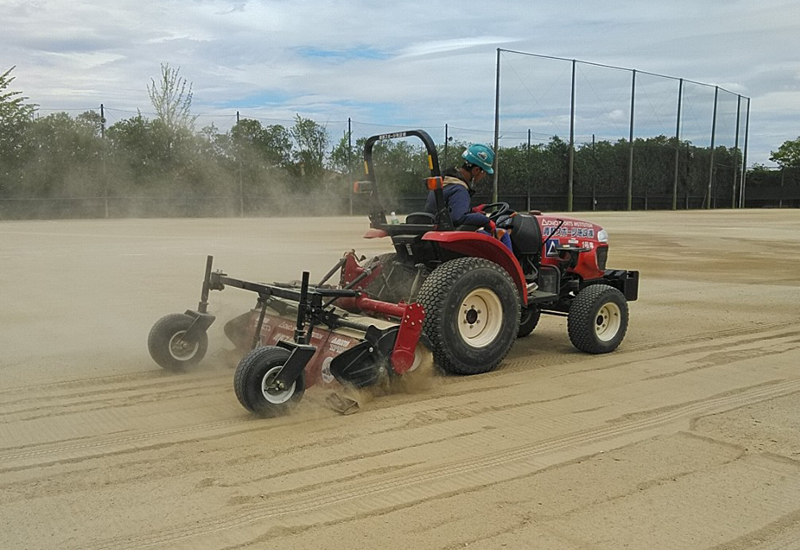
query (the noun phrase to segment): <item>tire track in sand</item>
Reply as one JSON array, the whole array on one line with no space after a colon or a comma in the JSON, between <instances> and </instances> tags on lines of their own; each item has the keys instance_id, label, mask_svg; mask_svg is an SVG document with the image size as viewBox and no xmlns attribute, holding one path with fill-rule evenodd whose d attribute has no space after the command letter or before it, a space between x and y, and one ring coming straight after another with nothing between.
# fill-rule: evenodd
<instances>
[{"instance_id":1,"label":"tire track in sand","mask_svg":"<svg viewBox=\"0 0 800 550\"><path fill-rule=\"evenodd\" d=\"M224 420L194 424L167 429L96 439L90 434L69 439L0 448L0 460L3 464L0 472L30 468L67 461L72 462L82 459L89 460L108 453L102 450L111 448L114 453L136 451L137 447L161 447L171 444L179 444L188 439L195 439L194 434L199 433L210 438L249 432L262 432L295 424L306 422L302 417L274 419L267 424L253 417L239 416ZM97 393L109 392L111 396L118 398L120 377L100 377L95 379L99 384L112 383L112 388L80 391L80 384L75 384L76 393L69 392L63 398L69 400L71 408L77 406L73 400L82 396L91 396L93 402L98 400ZM458 390L474 378L462 378L445 378L449 390L444 394L422 395L417 401L434 401L443 397L450 397L488 391L485 385L477 389ZM207 389L223 378L216 376L204 376L194 379L178 376L165 378L169 386ZM516 361L513 368L505 370L501 369L483 376L482 380L498 379L497 389L506 385L501 383L504 373L518 373L520 370ZM601 370L629 364L638 360L630 353L617 355L623 362L614 361L612 366L593 367L588 370ZM746 342L760 342L786 336L784 324L776 324L781 330L779 334L764 336L752 336ZM687 349L677 351L682 354L707 352L708 347L680 342ZM587 370L583 368L575 369L574 363L585 356L581 354L573 354L564 363L572 366L563 375ZM103 401L108 409L116 409L121 403L117 400ZM729 349L730 343L718 342L715 347ZM733 338L742 330L723 331ZM174 397L173 393L164 393L165 399ZM521 359L526 364L536 359ZM24 464L12 465L15 462L28 462ZM747 343L737 340L736 345ZM45 460L30 460L44 457ZM54 455L58 458L46 460ZM647 346L648 351L655 346ZM138 394L139 388L133 388ZM560 399L570 396L559 396ZM127 379L129 374L121 378ZM4 414L0 408L0 415Z\"/></svg>"},{"instance_id":2,"label":"tire track in sand","mask_svg":"<svg viewBox=\"0 0 800 550\"><path fill-rule=\"evenodd\" d=\"M323 486L273 504L267 498L265 504L232 513L225 513L200 525L194 523L181 525L132 538L114 538L91 545L81 545L85 550L138 550L160 546L172 547L197 537L225 533L228 540L237 534L233 530L260 522L302 516L302 524L347 520L352 517L379 513L383 510L406 506L441 495L490 483L497 483L614 446L615 442L625 444L651 436L677 423L686 422L694 416L710 414L800 392L800 379L792 379L726 393L652 414L644 414L609 425L581 430L547 440L523 445L456 463L443 464L421 471L388 473L380 479L368 479L343 488L328 489ZM517 429L528 432L536 425Z\"/></svg>"}]
</instances>

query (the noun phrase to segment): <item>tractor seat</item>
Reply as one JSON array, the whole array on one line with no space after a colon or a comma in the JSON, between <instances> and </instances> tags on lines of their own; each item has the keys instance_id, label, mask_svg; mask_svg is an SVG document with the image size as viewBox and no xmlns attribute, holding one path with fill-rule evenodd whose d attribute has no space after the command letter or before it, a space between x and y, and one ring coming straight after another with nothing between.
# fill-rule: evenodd
<instances>
[{"instance_id":1,"label":"tractor seat","mask_svg":"<svg viewBox=\"0 0 800 550\"><path fill-rule=\"evenodd\" d=\"M535 217L528 214L518 214L510 219L511 239L515 251L521 255L537 255L541 253L542 245L542 233L538 222Z\"/></svg>"},{"instance_id":2,"label":"tractor seat","mask_svg":"<svg viewBox=\"0 0 800 550\"><path fill-rule=\"evenodd\" d=\"M424 225L435 225L435 217L433 214L426 212L416 212L414 213L408 214L405 220L405 224Z\"/></svg>"},{"instance_id":3,"label":"tractor seat","mask_svg":"<svg viewBox=\"0 0 800 550\"><path fill-rule=\"evenodd\" d=\"M398 236L420 236L435 229L435 215L425 212L417 212L406 215L404 223L386 224L380 227L393 237Z\"/></svg>"}]
</instances>

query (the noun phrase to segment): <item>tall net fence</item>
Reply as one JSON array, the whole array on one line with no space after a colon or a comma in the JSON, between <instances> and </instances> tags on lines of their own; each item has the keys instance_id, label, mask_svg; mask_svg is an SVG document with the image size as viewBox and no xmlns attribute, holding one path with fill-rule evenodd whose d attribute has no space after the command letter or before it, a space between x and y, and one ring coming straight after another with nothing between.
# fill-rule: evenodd
<instances>
[{"instance_id":1,"label":"tall net fence","mask_svg":"<svg viewBox=\"0 0 800 550\"><path fill-rule=\"evenodd\" d=\"M463 148L470 143L497 144L499 164L496 181L485 180L478 185L474 202L506 201L516 210L537 209L546 211L760 207L800 207L800 174L795 170L774 171L758 168L746 171L750 99L717 86L625 68L498 49L496 128L492 128L490 115L475 121L479 129L449 124L401 126L353 119L335 119L312 113L301 117L315 123L328 139L313 171L305 145L290 137L294 149L280 160L279 130L290 131L300 117L274 118L257 108L207 111L196 114L192 131L176 140L162 133L152 109L118 109L111 105L66 111L39 106L25 144L15 149L29 155L22 160L0 155L0 219L77 217L323 215L360 214L367 208L363 198L352 195L352 182L363 174L362 145L366 137L416 128L427 131L436 143L442 168L458 165ZM380 193L386 209L405 213L423 209L426 193L421 182L425 167L413 145L388 152L383 160L399 174ZM238 138L259 141L248 129L256 128L273 139L258 151L243 149Z\"/></svg>"},{"instance_id":2,"label":"tall net fence","mask_svg":"<svg viewBox=\"0 0 800 550\"><path fill-rule=\"evenodd\" d=\"M632 69L500 49L498 53L497 144L501 153L510 152L525 159L526 170L503 174L503 157L495 191L499 194L525 194L544 209L602 210L735 207L743 205L742 187L745 171L749 99L717 86Z\"/></svg>"}]
</instances>

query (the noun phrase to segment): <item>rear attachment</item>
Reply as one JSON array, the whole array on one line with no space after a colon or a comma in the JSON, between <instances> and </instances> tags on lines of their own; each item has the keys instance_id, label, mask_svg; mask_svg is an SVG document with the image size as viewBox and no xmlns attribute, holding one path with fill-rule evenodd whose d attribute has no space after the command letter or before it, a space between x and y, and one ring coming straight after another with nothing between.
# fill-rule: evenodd
<instances>
[{"instance_id":1,"label":"rear attachment","mask_svg":"<svg viewBox=\"0 0 800 550\"><path fill-rule=\"evenodd\" d=\"M392 303L371 299L358 288L332 288L323 284L336 270L331 270L317 286L309 286L309 272L304 272L300 284L262 284L233 278L222 272L211 269L213 259L209 255L201 300L198 309L200 314L205 314L209 292L230 286L257 293L257 306L250 312L234 319L225 326L225 332L240 351L251 350L238 365L234 381L237 398L246 409L263 416L282 414L300 399L304 390L317 383L328 386L335 381L341 386L359 389L379 385L400 377L414 368L420 361L418 347L429 348L421 339L424 309L417 303ZM325 400L328 405L344 415L358 411L358 402L338 394L332 394ZM345 299L361 312L376 316L367 322L356 322L336 306L336 300ZM336 267L341 269L344 259Z\"/></svg>"}]
</instances>

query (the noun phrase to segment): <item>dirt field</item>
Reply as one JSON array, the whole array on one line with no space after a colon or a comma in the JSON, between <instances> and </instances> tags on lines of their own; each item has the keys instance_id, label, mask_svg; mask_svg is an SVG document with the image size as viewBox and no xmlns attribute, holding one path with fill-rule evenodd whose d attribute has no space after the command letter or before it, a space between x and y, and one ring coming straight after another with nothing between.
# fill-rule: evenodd
<instances>
[{"instance_id":1,"label":"dirt field","mask_svg":"<svg viewBox=\"0 0 800 550\"><path fill-rule=\"evenodd\" d=\"M545 316L533 334L518 341L500 370L474 377L438 377L421 393L392 395L369 401L358 414L343 417L322 407L321 393L310 390L293 416L255 420L237 403L232 386L233 370L216 351L226 347L222 322L252 306L253 295L234 289L212 293L211 311L220 318L212 328L210 353L197 370L180 376L163 371L147 355L148 329L162 315L196 307L207 253L231 276L267 282L296 279L305 268L317 279L350 247L368 255L388 251L389 242L361 240L367 224L364 218L0 222L0 377L0 549L367 549L397 550L416 549L799 549L800 545L800 210L579 214L610 231L609 267L641 270L640 301L632 303L628 335L617 352L603 356L584 355L571 348L564 318Z\"/></svg>"}]
</instances>

